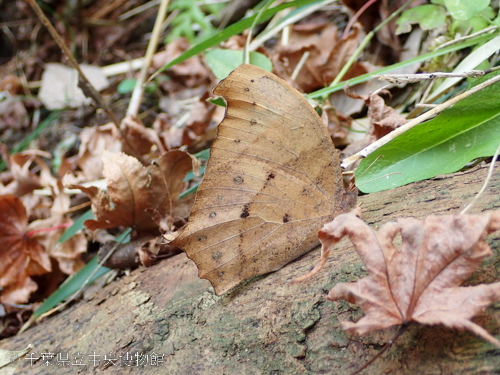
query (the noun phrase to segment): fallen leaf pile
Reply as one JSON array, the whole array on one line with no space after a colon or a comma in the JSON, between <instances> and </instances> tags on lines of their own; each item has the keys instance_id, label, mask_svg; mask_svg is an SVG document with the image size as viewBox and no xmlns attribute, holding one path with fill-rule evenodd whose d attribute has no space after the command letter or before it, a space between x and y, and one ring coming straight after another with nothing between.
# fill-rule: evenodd
<instances>
[{"instance_id":1,"label":"fallen leaf pile","mask_svg":"<svg viewBox=\"0 0 500 375\"><path fill-rule=\"evenodd\" d=\"M353 213L339 215L331 222L325 225L319 234L322 245L322 263L326 258L331 248L343 237L348 235L370 274L356 282L337 284L329 293L327 299L334 301L342 299L359 305L367 315L355 323L343 321L341 326L351 333L362 334L396 325L414 322L431 325L439 324L452 328L469 330L500 348L500 342L481 327L469 320L483 311L492 303L500 300L500 282L487 285L460 286L478 267L485 258L493 253L483 238L488 234L500 229L500 211L495 211L481 215L428 216L424 221L411 218L404 218L385 224L377 233ZM402 242L401 247L397 248L392 241L400 234Z\"/></svg>"}]
</instances>

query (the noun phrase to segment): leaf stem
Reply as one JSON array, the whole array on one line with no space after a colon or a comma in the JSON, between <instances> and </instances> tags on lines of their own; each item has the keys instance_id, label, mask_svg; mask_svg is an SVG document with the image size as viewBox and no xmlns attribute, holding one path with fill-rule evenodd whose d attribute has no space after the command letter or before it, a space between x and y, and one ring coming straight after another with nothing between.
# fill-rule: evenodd
<instances>
[{"instance_id":1,"label":"leaf stem","mask_svg":"<svg viewBox=\"0 0 500 375\"><path fill-rule=\"evenodd\" d=\"M361 367L354 371L351 375L355 375L359 373L368 367L386 351L391 347L394 343L406 330L408 326L408 324L402 324L396 333L383 347L379 352L368 361Z\"/></svg>"},{"instance_id":2,"label":"leaf stem","mask_svg":"<svg viewBox=\"0 0 500 375\"><path fill-rule=\"evenodd\" d=\"M41 233L46 233L54 231L61 229L66 228L72 225L71 223L62 223L60 224L52 227L46 228L41 228L32 230L25 233L25 236L29 238L30 237L36 234Z\"/></svg>"}]
</instances>

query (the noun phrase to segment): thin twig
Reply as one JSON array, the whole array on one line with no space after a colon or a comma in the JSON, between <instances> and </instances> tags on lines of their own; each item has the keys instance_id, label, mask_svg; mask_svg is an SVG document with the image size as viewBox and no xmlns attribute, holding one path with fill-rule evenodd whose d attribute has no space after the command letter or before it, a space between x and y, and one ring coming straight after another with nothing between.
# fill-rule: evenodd
<instances>
[{"instance_id":1,"label":"thin twig","mask_svg":"<svg viewBox=\"0 0 500 375\"><path fill-rule=\"evenodd\" d=\"M372 77L378 79L382 81L387 81L391 83L397 84L410 83L415 83L420 82L424 80L430 80L438 78L451 78L456 77L461 78L465 78L469 77L474 78L478 78L490 73L499 68L495 69L479 70L474 70L462 72L453 72L449 73L443 72L423 73L409 74L395 74L373 75Z\"/></svg>"},{"instance_id":2,"label":"thin twig","mask_svg":"<svg viewBox=\"0 0 500 375\"><path fill-rule=\"evenodd\" d=\"M127 116L137 117L140 105L144 92L144 84L148 70L157 47L163 22L166 16L169 3L169 0L162 0L160 5L151 36L147 49L143 64L135 85L127 112Z\"/></svg>"},{"instance_id":3,"label":"thin twig","mask_svg":"<svg viewBox=\"0 0 500 375\"><path fill-rule=\"evenodd\" d=\"M92 86L81 69L79 64L73 56L71 52L64 42L63 40L44 13L35 0L28 0L32 8L49 32L58 45L63 51L73 66L77 71L79 75L79 86L85 94L92 97L100 107L102 107L115 125L119 128L119 123L115 115L98 91Z\"/></svg>"},{"instance_id":4,"label":"thin twig","mask_svg":"<svg viewBox=\"0 0 500 375\"><path fill-rule=\"evenodd\" d=\"M379 352L368 361L361 367L355 371L350 375L355 375L359 373L365 369L370 365L377 359L394 344L394 343L406 330L408 326L407 324L403 324L398 330L391 340L388 341Z\"/></svg>"},{"instance_id":5,"label":"thin twig","mask_svg":"<svg viewBox=\"0 0 500 375\"><path fill-rule=\"evenodd\" d=\"M482 34L489 33L490 31L494 31L499 28L497 27L499 26L491 26L491 27L483 29L475 33L458 38L452 40L442 44L438 46L435 50L438 50L449 46L475 37Z\"/></svg>"},{"instance_id":6,"label":"thin twig","mask_svg":"<svg viewBox=\"0 0 500 375\"><path fill-rule=\"evenodd\" d=\"M307 51L301 56L301 58L295 68L291 76L291 80L294 81L295 81L298 75L306 62L310 55L310 53L311 52Z\"/></svg>"},{"instance_id":7,"label":"thin twig","mask_svg":"<svg viewBox=\"0 0 500 375\"><path fill-rule=\"evenodd\" d=\"M449 100L441 104L404 124L387 135L381 138L364 149L357 153L345 159L341 164L342 168L346 169L356 161L366 157L370 154L390 141L415 126L435 116L444 110L449 108L458 102L500 81L500 74L492 78Z\"/></svg>"},{"instance_id":8,"label":"thin twig","mask_svg":"<svg viewBox=\"0 0 500 375\"><path fill-rule=\"evenodd\" d=\"M489 168L488 173L482 187L471 202L461 211L461 214L465 214L474 204L482 195L486 189L490 181L493 174L493 171L500 152L500 144L497 148L493 157Z\"/></svg>"},{"instance_id":9,"label":"thin twig","mask_svg":"<svg viewBox=\"0 0 500 375\"><path fill-rule=\"evenodd\" d=\"M365 11L368 8L376 2L378 0L370 0L364 4L355 14L350 20L345 28L345 29L342 35L341 39L346 39L352 26L357 20Z\"/></svg>"}]
</instances>

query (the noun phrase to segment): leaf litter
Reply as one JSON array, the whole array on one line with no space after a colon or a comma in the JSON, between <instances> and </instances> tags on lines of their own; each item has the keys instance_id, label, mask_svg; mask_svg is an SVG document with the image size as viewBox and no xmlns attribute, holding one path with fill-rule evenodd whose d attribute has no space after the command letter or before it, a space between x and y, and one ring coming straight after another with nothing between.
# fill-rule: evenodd
<instances>
[{"instance_id":1,"label":"leaf litter","mask_svg":"<svg viewBox=\"0 0 500 375\"><path fill-rule=\"evenodd\" d=\"M95 125L104 123L95 113L84 113L89 108L81 108L70 115L67 123L78 123L79 143L64 157L67 173L65 181L68 187L79 187L90 199L96 219L85 222L95 233L81 232L64 247L57 247L56 234L71 222L72 210L84 201L82 194L69 199L60 185L61 175L50 171L51 157L47 153L26 152L9 155L6 146L2 147L2 156L8 170L0 174L0 197L13 205L5 220L13 225L5 228L6 237L12 233L14 249L26 249L22 254L17 252L9 266L4 266L0 275L4 289L1 297L25 303L36 288L31 275L51 272L50 266L56 264L66 273L74 273L81 265L82 244L92 238L100 238L104 229L113 234L119 226L133 226L139 241L143 233L166 233L177 230L185 224L193 201L193 195L178 202L176 198L186 187L183 177L192 166L192 157L181 151L166 157L165 151L186 146L195 152L208 145L214 138L214 126L221 113L206 101L208 89L215 83L212 73L206 67L200 54L169 69L162 80L156 82L159 91L167 100L159 100L160 113L146 111L143 117L121 125L119 130L115 124ZM343 38L338 35L338 30L326 21L325 13L319 12L292 28L291 43L281 43L275 49L271 44L258 49L275 61L275 72L304 92L329 84L352 54L364 33L372 29L377 17L386 17L392 10L383 2L377 12L366 12L360 20L365 29L355 24ZM18 100L22 94L30 94L29 90L16 75L15 65L9 65L0 87L5 87L11 97L8 105L0 106L0 132L2 142L10 145L15 141L18 130L36 126L36 122L29 123L29 118L42 104L42 99ZM119 62L118 56L142 56L144 48L133 50L127 47L134 36L134 27L120 26L90 29L90 36L99 36L95 44L90 43L86 58L99 64ZM41 29L41 38L46 44L39 47L36 58L29 54L22 56L24 78L30 82L40 80L43 71L38 61L58 63L62 60L59 49L49 42L45 29ZM376 63L386 64L400 54L399 40L392 31L396 25L391 23L380 33L382 44L392 51L390 56L368 57L351 68L348 76L355 76L374 69ZM337 145L346 145L345 134L353 118L342 114L340 107L324 106L322 117ZM155 56L154 68L159 68L188 49L189 45L185 39L176 39ZM84 7L81 17L98 16L104 19L115 20L132 5L128 3L122 7L102 13L98 1L89 7ZM56 145L47 135L33 142L29 148L52 150ZM290 77L304 53L309 51L310 57L295 80ZM31 38L30 32L20 28L17 34L20 44L29 45ZM84 184L104 177L107 183L107 191ZM241 51L244 38L238 35L225 44ZM149 108L156 106L155 98L146 97L143 104ZM185 99L195 103L186 110L178 110ZM31 194L37 188L49 193L42 197ZM15 6L22 8L16 16L29 14L20 2ZM360 8L352 2L344 1L356 11ZM56 228L53 232L43 232L44 226ZM42 230L38 234L27 236L31 230ZM61 138L68 133L67 125Z\"/></svg>"}]
</instances>

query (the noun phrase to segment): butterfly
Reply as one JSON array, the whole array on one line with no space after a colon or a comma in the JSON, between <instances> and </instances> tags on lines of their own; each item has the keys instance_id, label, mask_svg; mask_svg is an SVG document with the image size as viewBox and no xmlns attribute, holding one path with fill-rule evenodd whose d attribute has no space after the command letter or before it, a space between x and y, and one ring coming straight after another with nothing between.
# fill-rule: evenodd
<instances>
[{"instance_id":1,"label":"butterfly","mask_svg":"<svg viewBox=\"0 0 500 375\"><path fill-rule=\"evenodd\" d=\"M288 83L271 73L256 66L243 64L213 88L213 93L222 97L227 104L225 116L218 129L217 137L212 146L203 181L199 187L189 222L172 244L182 248L198 267L200 277L209 280L219 296L247 278L275 271L318 245L318 232L323 223L331 221L341 210L343 187L339 159L330 137L319 116L302 95Z\"/></svg>"}]
</instances>

